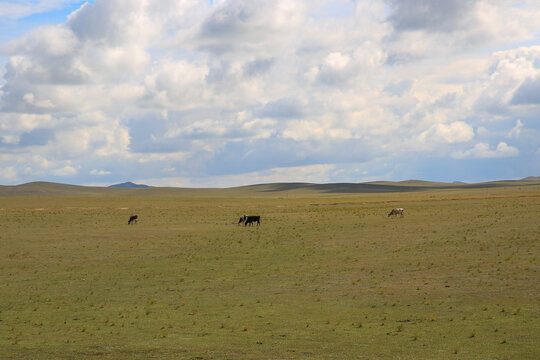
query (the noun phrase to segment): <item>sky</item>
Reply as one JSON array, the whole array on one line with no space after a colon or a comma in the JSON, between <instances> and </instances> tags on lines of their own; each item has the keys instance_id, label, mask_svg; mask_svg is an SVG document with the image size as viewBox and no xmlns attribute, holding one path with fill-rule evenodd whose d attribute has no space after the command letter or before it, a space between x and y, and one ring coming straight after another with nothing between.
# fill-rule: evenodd
<instances>
[{"instance_id":1,"label":"sky","mask_svg":"<svg viewBox=\"0 0 540 360\"><path fill-rule=\"evenodd\" d=\"M275 182L359 182L412 179L474 182L540 176L540 1L534 0L149 0L0 0L0 184L11 185L35 181L47 181L85 185L107 185L128 181L156 186L223 187Z\"/></svg>"}]
</instances>

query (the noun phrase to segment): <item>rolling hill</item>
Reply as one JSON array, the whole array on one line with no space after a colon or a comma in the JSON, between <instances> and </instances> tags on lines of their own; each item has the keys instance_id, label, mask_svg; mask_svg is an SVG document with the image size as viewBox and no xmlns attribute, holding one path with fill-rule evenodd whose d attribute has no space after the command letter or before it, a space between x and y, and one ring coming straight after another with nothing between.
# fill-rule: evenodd
<instances>
[{"instance_id":1,"label":"rolling hill","mask_svg":"<svg viewBox=\"0 0 540 360\"><path fill-rule=\"evenodd\" d=\"M287 183L279 183L259 184L227 188L189 188L167 187L131 186L122 186L100 187L74 185L48 182L34 182L10 186L0 185L0 196L52 196L56 195L75 196L118 195L179 196L183 195L200 196L214 196L243 194L291 192L298 193L325 193L329 194L374 193L410 192L430 190L459 189L472 189L511 186L523 186L540 185L540 177L529 177L519 180L506 180L478 183L456 183L434 182L419 180L410 180L397 182L383 181L360 183L332 183L320 184L295 182Z\"/></svg>"}]
</instances>

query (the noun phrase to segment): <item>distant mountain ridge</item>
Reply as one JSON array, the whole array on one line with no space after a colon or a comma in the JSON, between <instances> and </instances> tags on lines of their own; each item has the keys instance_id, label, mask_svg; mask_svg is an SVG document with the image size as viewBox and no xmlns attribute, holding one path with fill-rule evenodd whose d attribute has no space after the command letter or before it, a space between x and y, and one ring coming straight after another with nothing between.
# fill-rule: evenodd
<instances>
[{"instance_id":1,"label":"distant mountain ridge","mask_svg":"<svg viewBox=\"0 0 540 360\"><path fill-rule=\"evenodd\" d=\"M519 186L540 186L540 177L530 177L518 180L501 180L477 183L437 182L418 180L396 181L379 181L360 183L325 183L321 184L313 183L289 182L260 184L223 188L191 188L169 187L156 187L128 182L105 187L101 186L83 186L40 181L27 183L19 185L0 185L0 196L89 196L115 195L128 196L144 195L167 196L240 196L249 194L274 193L289 191L308 194L313 193L340 194L365 193L414 192L430 190L457 189L470 189Z\"/></svg>"},{"instance_id":2,"label":"distant mountain ridge","mask_svg":"<svg viewBox=\"0 0 540 360\"><path fill-rule=\"evenodd\" d=\"M132 182L128 181L123 183L111 185L108 187L117 188L146 188L150 187L150 186L142 184L136 184Z\"/></svg>"}]
</instances>

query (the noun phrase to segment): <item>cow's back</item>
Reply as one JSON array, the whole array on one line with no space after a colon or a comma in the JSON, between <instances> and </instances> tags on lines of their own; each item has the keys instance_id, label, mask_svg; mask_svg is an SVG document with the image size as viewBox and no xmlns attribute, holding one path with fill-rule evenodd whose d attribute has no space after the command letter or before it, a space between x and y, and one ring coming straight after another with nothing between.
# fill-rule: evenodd
<instances>
[{"instance_id":1,"label":"cow's back","mask_svg":"<svg viewBox=\"0 0 540 360\"><path fill-rule=\"evenodd\" d=\"M257 222L259 226L260 224L260 216L247 216L245 222L245 226L249 225L248 224L252 225L253 222Z\"/></svg>"}]
</instances>

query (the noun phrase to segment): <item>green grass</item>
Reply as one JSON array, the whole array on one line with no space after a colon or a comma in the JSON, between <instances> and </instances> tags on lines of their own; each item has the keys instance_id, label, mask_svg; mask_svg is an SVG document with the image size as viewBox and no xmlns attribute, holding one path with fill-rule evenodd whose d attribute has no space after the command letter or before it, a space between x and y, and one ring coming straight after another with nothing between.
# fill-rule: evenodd
<instances>
[{"instance_id":1,"label":"green grass","mask_svg":"<svg viewBox=\"0 0 540 360\"><path fill-rule=\"evenodd\" d=\"M158 359L351 359L538 359L540 355L540 220L540 186L515 186L489 189L456 189L390 194L323 194L299 192L264 192L199 191L196 196L159 189L147 194L111 192L107 195L0 197L0 358L5 359ZM246 213L261 215L261 227L236 226L239 216ZM388 211L397 206L405 208L405 218L387 218ZM130 214L139 214L139 224L128 227L127 222Z\"/></svg>"}]
</instances>

